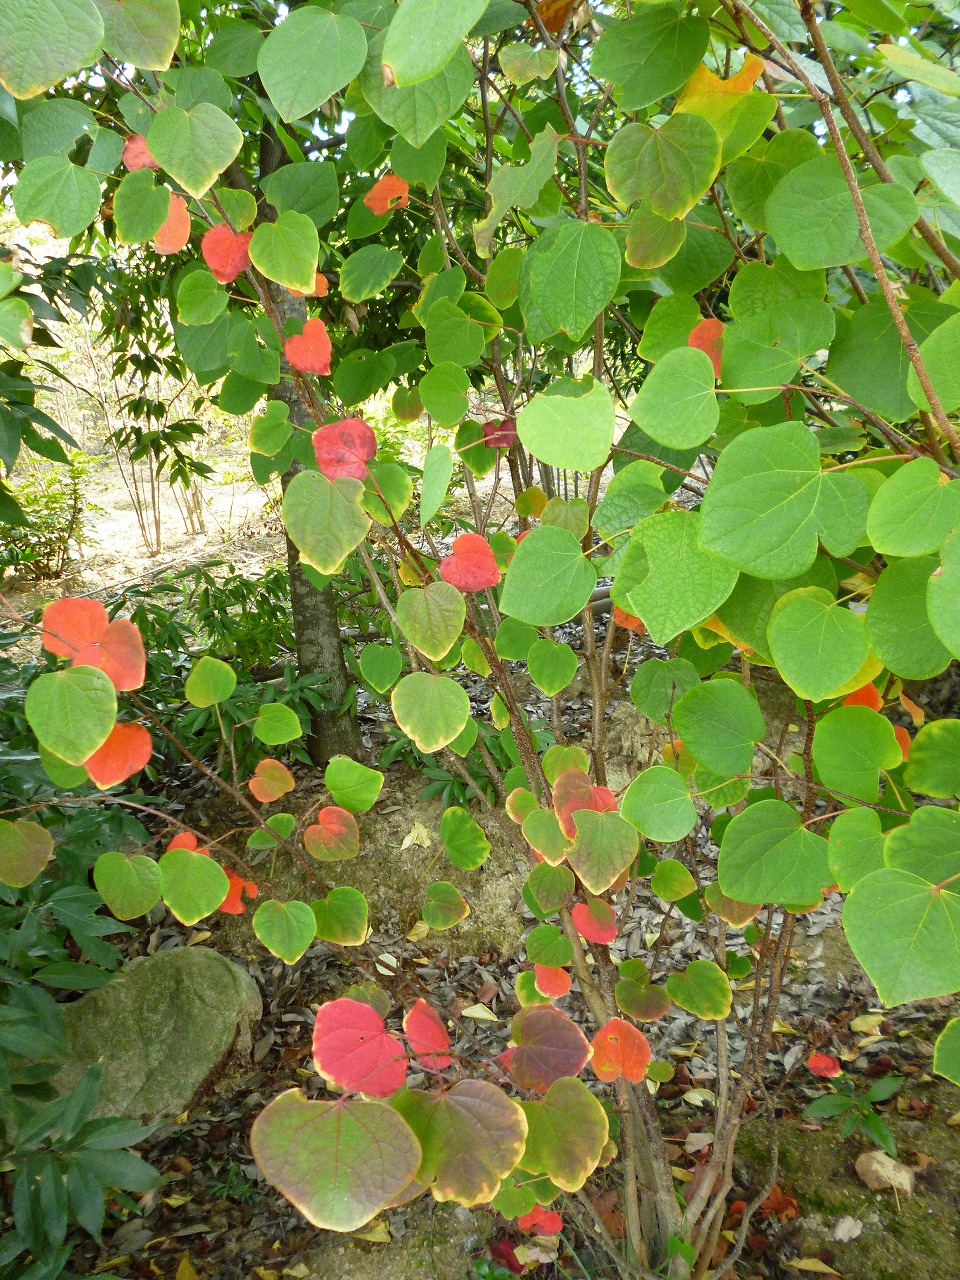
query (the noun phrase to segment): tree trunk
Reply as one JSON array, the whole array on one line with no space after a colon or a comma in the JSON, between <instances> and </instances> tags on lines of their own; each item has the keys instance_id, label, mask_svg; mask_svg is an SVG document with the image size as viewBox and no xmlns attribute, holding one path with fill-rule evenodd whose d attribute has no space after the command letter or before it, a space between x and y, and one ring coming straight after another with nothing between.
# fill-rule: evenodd
<instances>
[{"instance_id":1,"label":"tree trunk","mask_svg":"<svg viewBox=\"0 0 960 1280\"><path fill-rule=\"evenodd\" d=\"M299 674L326 674L329 678L328 695L340 708L346 700L351 685L345 662L333 590L330 585L319 591L308 579L300 563L298 550L285 533L290 585L290 596L297 651ZM333 710L313 713L311 734L308 744L311 758L319 765L337 754L354 754L360 747L358 726L352 713ZM269 398L283 401L289 407L289 420L298 428L312 427L313 423L297 390L290 381L283 381L270 391ZM283 288L272 286L271 299L282 325L288 318L306 319L306 307L303 300L294 298ZM284 492L295 474L304 468L296 459L280 479ZM283 372L290 372L284 360Z\"/></svg>"}]
</instances>

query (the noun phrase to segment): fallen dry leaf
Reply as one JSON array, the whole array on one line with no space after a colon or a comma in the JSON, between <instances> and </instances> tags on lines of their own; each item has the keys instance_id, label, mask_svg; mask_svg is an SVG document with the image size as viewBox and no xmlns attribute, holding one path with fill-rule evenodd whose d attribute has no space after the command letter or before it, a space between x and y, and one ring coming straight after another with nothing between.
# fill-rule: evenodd
<instances>
[{"instance_id":1,"label":"fallen dry leaf","mask_svg":"<svg viewBox=\"0 0 960 1280\"><path fill-rule=\"evenodd\" d=\"M879 1151L874 1151L860 1155L855 1164L856 1173L870 1190L880 1190L891 1189L908 1197L912 1195L914 1190L915 1174L913 1170Z\"/></svg>"},{"instance_id":2,"label":"fallen dry leaf","mask_svg":"<svg viewBox=\"0 0 960 1280\"><path fill-rule=\"evenodd\" d=\"M199 1280L199 1276L194 1267L188 1254L184 1254L181 1259L176 1272L176 1280Z\"/></svg>"},{"instance_id":3,"label":"fallen dry leaf","mask_svg":"<svg viewBox=\"0 0 960 1280\"><path fill-rule=\"evenodd\" d=\"M863 1229L863 1223L850 1215L844 1215L837 1222L833 1231L833 1237L836 1241L844 1243L849 1242L859 1237Z\"/></svg>"},{"instance_id":4,"label":"fallen dry leaf","mask_svg":"<svg viewBox=\"0 0 960 1280\"><path fill-rule=\"evenodd\" d=\"M789 1261L783 1265L798 1270L812 1273L835 1276L840 1274L831 1267L817 1258L808 1258Z\"/></svg>"}]
</instances>

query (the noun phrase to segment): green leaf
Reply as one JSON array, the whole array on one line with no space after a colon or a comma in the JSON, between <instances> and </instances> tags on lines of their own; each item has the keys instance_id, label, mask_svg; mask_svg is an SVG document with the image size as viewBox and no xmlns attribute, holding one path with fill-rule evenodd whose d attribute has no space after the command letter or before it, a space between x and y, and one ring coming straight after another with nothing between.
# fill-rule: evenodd
<instances>
[{"instance_id":1,"label":"green leaf","mask_svg":"<svg viewBox=\"0 0 960 1280\"><path fill-rule=\"evenodd\" d=\"M559 56L557 50L547 49L534 49L528 45L519 43L504 46L499 52L500 65L504 75L513 84L522 85L536 79L545 80L555 72Z\"/></svg>"},{"instance_id":2,"label":"green leaf","mask_svg":"<svg viewBox=\"0 0 960 1280\"><path fill-rule=\"evenodd\" d=\"M382 1209L400 1197L413 1180L422 1159L421 1146L403 1118L389 1105L380 1101L339 1100L335 1102L308 1101L298 1090L288 1090L268 1104L255 1120L250 1138L253 1157L268 1183L280 1191L313 1226L347 1233L365 1225Z\"/></svg>"},{"instance_id":3,"label":"green leaf","mask_svg":"<svg viewBox=\"0 0 960 1280\"><path fill-rule=\"evenodd\" d=\"M227 19L222 21L204 53L205 64L213 67L226 76L241 78L251 75L257 70L257 58L265 37L254 23L241 19Z\"/></svg>"},{"instance_id":4,"label":"green leaf","mask_svg":"<svg viewBox=\"0 0 960 1280\"><path fill-rule=\"evenodd\" d=\"M51 834L38 823L27 820L10 821L0 818L0 883L16 888L25 888L36 880L53 855L54 843Z\"/></svg>"},{"instance_id":5,"label":"green leaf","mask_svg":"<svg viewBox=\"0 0 960 1280\"><path fill-rule=\"evenodd\" d=\"M469 913L469 905L453 884L441 881L428 885L427 894L422 913L423 920L431 929L442 931L452 928L466 918Z\"/></svg>"},{"instance_id":6,"label":"green leaf","mask_svg":"<svg viewBox=\"0 0 960 1280\"><path fill-rule=\"evenodd\" d=\"M271 31L259 52L257 65L263 87L284 121L298 120L311 115L336 92L342 89L359 74L367 58L367 42L363 28L356 19L345 14L334 14L318 6L310 5L292 11Z\"/></svg>"},{"instance_id":7,"label":"green leaf","mask_svg":"<svg viewBox=\"0 0 960 1280\"><path fill-rule=\"evenodd\" d=\"M494 232L511 207L526 209L535 205L545 184L550 181L556 166L560 136L549 126L534 137L530 145L530 156L526 166L503 165L494 174L488 186L491 208L486 218L474 225L474 237L480 257L489 258Z\"/></svg>"},{"instance_id":8,"label":"green leaf","mask_svg":"<svg viewBox=\"0 0 960 1280\"><path fill-rule=\"evenodd\" d=\"M955 355L960 327L960 315L954 314L921 343L919 353L929 375L931 383L944 411L949 413L960 407L960 373L957 369ZM907 374L907 391L913 403L923 410L929 410L930 406L917 377L915 369L911 365Z\"/></svg>"},{"instance_id":9,"label":"green leaf","mask_svg":"<svg viewBox=\"0 0 960 1280\"><path fill-rule=\"evenodd\" d=\"M427 352L431 362L438 364L449 361L463 367L475 365L482 357L487 339L484 327L447 298L440 298L431 305L425 319L425 333Z\"/></svg>"},{"instance_id":10,"label":"green leaf","mask_svg":"<svg viewBox=\"0 0 960 1280\"><path fill-rule=\"evenodd\" d=\"M706 19L699 17L682 17L668 5L655 5L644 8L628 21L615 23L605 31L592 50L591 70L594 75L617 86L616 98L622 110L629 111L650 105L684 85L701 61L708 45L709 29Z\"/></svg>"},{"instance_id":11,"label":"green leaf","mask_svg":"<svg viewBox=\"0 0 960 1280\"><path fill-rule=\"evenodd\" d=\"M926 804L915 810L907 823L892 829L887 837L882 861L888 866L910 871L937 884L960 873L960 813Z\"/></svg>"},{"instance_id":12,"label":"green leaf","mask_svg":"<svg viewBox=\"0 0 960 1280\"><path fill-rule=\"evenodd\" d=\"M804 827L801 816L790 804L777 800L762 800L750 805L730 822L723 834L718 863L719 886L724 895L743 903L776 903L780 905L805 905L819 899L821 888L830 883L827 841Z\"/></svg>"},{"instance_id":13,"label":"green leaf","mask_svg":"<svg viewBox=\"0 0 960 1280\"><path fill-rule=\"evenodd\" d=\"M401 674L403 667L403 658L399 648L376 643L366 644L360 655L359 666L364 679L379 693L384 693L392 687Z\"/></svg>"},{"instance_id":14,"label":"green leaf","mask_svg":"<svg viewBox=\"0 0 960 1280\"><path fill-rule=\"evenodd\" d=\"M644 836L661 843L671 843L682 839L692 831L696 824L697 814L686 782L676 770L660 765L645 769L635 778L624 795L621 806L622 816ZM682 897L692 889L688 889L676 896Z\"/></svg>"},{"instance_id":15,"label":"green leaf","mask_svg":"<svg viewBox=\"0 0 960 1280\"><path fill-rule=\"evenodd\" d=\"M960 721L951 718L926 723L913 739L904 777L907 786L925 795L944 799L960 796Z\"/></svg>"},{"instance_id":16,"label":"green leaf","mask_svg":"<svg viewBox=\"0 0 960 1280\"><path fill-rule=\"evenodd\" d=\"M359 504L364 489L361 481L345 476L330 482L320 472L304 471L294 476L287 488L283 501L283 518L287 533L300 552L302 561L324 574L336 574L349 553L363 541L370 527L370 519Z\"/></svg>"},{"instance_id":17,"label":"green leaf","mask_svg":"<svg viewBox=\"0 0 960 1280\"><path fill-rule=\"evenodd\" d=\"M340 290L343 297L350 302L359 302L375 296L383 291L399 272L403 264L403 257L400 250L388 249L381 245L369 245L363 247L344 261L340 276Z\"/></svg>"},{"instance_id":18,"label":"green leaf","mask_svg":"<svg viewBox=\"0 0 960 1280\"><path fill-rule=\"evenodd\" d=\"M621 272L621 251L613 232L597 224L570 218L548 228L529 252L530 266L528 283L529 295L538 314L554 328L574 338L580 338L616 294ZM522 293L520 304L527 313Z\"/></svg>"},{"instance_id":19,"label":"green leaf","mask_svg":"<svg viewBox=\"0 0 960 1280\"><path fill-rule=\"evenodd\" d=\"M293 427L289 420L289 408L283 401L271 400L267 404L265 413L254 418L250 428L249 441L251 452L261 454L267 457L274 457L290 442L293 432Z\"/></svg>"},{"instance_id":20,"label":"green leaf","mask_svg":"<svg viewBox=\"0 0 960 1280\"><path fill-rule=\"evenodd\" d=\"M882 572L871 593L866 614L867 634L871 650L890 670L906 679L926 679L943 671L950 663L951 654L938 637L927 611L928 590L937 567L937 557L930 556L895 561Z\"/></svg>"},{"instance_id":21,"label":"green leaf","mask_svg":"<svg viewBox=\"0 0 960 1280\"><path fill-rule=\"evenodd\" d=\"M4 36L0 49L0 84L19 100L33 98L73 73L95 61L104 37L103 20L92 0L0 0L0 23Z\"/></svg>"},{"instance_id":22,"label":"green leaf","mask_svg":"<svg viewBox=\"0 0 960 1280\"><path fill-rule=\"evenodd\" d=\"M316 923L316 936L321 941L343 946L359 946L365 941L368 928L368 905L362 893L348 886L340 886L330 891L326 898L318 900L311 904Z\"/></svg>"},{"instance_id":23,"label":"green leaf","mask_svg":"<svg viewBox=\"0 0 960 1280\"><path fill-rule=\"evenodd\" d=\"M162 875L158 863L145 855L139 854L129 857L119 851L108 851L98 857L93 868L93 881L108 909L118 920L127 921L143 915L159 902L162 890Z\"/></svg>"},{"instance_id":24,"label":"green leaf","mask_svg":"<svg viewBox=\"0 0 960 1280\"><path fill-rule=\"evenodd\" d=\"M597 1166L609 1136L608 1117L598 1098L576 1076L563 1076L552 1083L541 1101L520 1101L528 1123L527 1141L518 1167L528 1173L546 1175L558 1187L567 1192L577 1192Z\"/></svg>"},{"instance_id":25,"label":"green leaf","mask_svg":"<svg viewBox=\"0 0 960 1280\"><path fill-rule=\"evenodd\" d=\"M527 655L527 660L530 677L540 690L548 696L552 697L568 686L575 676L578 665L577 655L568 643L558 643L549 639L537 639L532 645Z\"/></svg>"},{"instance_id":26,"label":"green leaf","mask_svg":"<svg viewBox=\"0 0 960 1280\"><path fill-rule=\"evenodd\" d=\"M420 527L425 528L437 513L445 500L452 475L454 461L452 451L445 445L439 444L433 446L428 452L424 461L420 497Z\"/></svg>"},{"instance_id":27,"label":"green leaf","mask_svg":"<svg viewBox=\"0 0 960 1280\"><path fill-rule=\"evenodd\" d=\"M147 168L125 174L114 194L114 216L120 241L125 244L135 244L150 240L160 229L168 216L171 192L168 187L155 184L153 173Z\"/></svg>"},{"instance_id":28,"label":"green leaf","mask_svg":"<svg viewBox=\"0 0 960 1280\"><path fill-rule=\"evenodd\" d=\"M439 832L446 854L454 866L466 870L474 870L483 864L491 850L491 845L479 823L464 808L453 806L446 809L440 821Z\"/></svg>"},{"instance_id":29,"label":"green leaf","mask_svg":"<svg viewBox=\"0 0 960 1280\"><path fill-rule=\"evenodd\" d=\"M618 201L628 205L642 199L653 213L667 219L683 218L710 187L719 172L721 156L721 140L712 125L698 114L672 114L661 128L655 130L644 124L629 124L618 130L605 153L604 164L608 187Z\"/></svg>"},{"instance_id":30,"label":"green leaf","mask_svg":"<svg viewBox=\"0 0 960 1280\"><path fill-rule=\"evenodd\" d=\"M231 697L236 687L237 681L236 674L230 666L219 659L204 655L194 665L185 683L184 694L190 704L201 709L225 701Z\"/></svg>"},{"instance_id":31,"label":"green leaf","mask_svg":"<svg viewBox=\"0 0 960 1280\"><path fill-rule=\"evenodd\" d=\"M719 407L716 396L714 367L710 357L697 348L686 346L668 351L647 375L637 395L630 405L630 415L640 428L653 439L674 448L694 447L704 443L713 435L719 420Z\"/></svg>"},{"instance_id":32,"label":"green leaf","mask_svg":"<svg viewBox=\"0 0 960 1280\"><path fill-rule=\"evenodd\" d=\"M641 205L632 212L627 220L625 258L629 265L637 268L648 269L664 265L677 255L686 240L687 228L683 220L669 220L653 212L645 205Z\"/></svg>"},{"instance_id":33,"label":"green leaf","mask_svg":"<svg viewBox=\"0 0 960 1280\"><path fill-rule=\"evenodd\" d=\"M258 939L270 952L288 964L293 964L302 957L316 937L317 923L313 910L308 904L298 901L279 902L269 899L258 906L253 916L252 927Z\"/></svg>"},{"instance_id":34,"label":"green leaf","mask_svg":"<svg viewBox=\"0 0 960 1280\"><path fill-rule=\"evenodd\" d=\"M197 266L182 275L177 292L177 310L180 323L186 325L202 325L211 323L227 308L228 296L226 291L209 270Z\"/></svg>"},{"instance_id":35,"label":"green leaf","mask_svg":"<svg viewBox=\"0 0 960 1280\"><path fill-rule=\"evenodd\" d=\"M423 752L432 753L451 743L462 731L470 717L470 701L466 692L451 678L444 676L434 676L424 672L415 672L403 677L392 692L391 701L395 720L402 731L408 735Z\"/></svg>"},{"instance_id":36,"label":"green leaf","mask_svg":"<svg viewBox=\"0 0 960 1280\"><path fill-rule=\"evenodd\" d=\"M462 632L465 619L465 603L463 594L447 582L431 582L424 588L413 588L401 593L396 604L397 619L404 636L427 657L435 661L443 657L451 648Z\"/></svg>"},{"instance_id":37,"label":"green leaf","mask_svg":"<svg viewBox=\"0 0 960 1280\"><path fill-rule=\"evenodd\" d=\"M960 656L960 536L952 533L943 544L940 567L934 569L927 582L926 595L926 605L930 623L937 638L954 657Z\"/></svg>"},{"instance_id":38,"label":"green leaf","mask_svg":"<svg viewBox=\"0 0 960 1280\"><path fill-rule=\"evenodd\" d=\"M596 584L596 570L583 554L580 544L570 530L548 525L533 530L518 546L506 574L500 604L503 613L536 626L553 626L570 620L585 606Z\"/></svg>"},{"instance_id":39,"label":"green leaf","mask_svg":"<svg viewBox=\"0 0 960 1280\"><path fill-rule=\"evenodd\" d=\"M261 186L266 198L276 209L278 213L296 212L309 218L317 228L323 227L335 217L340 207L340 194L336 168L331 162L311 162L285 165L263 179Z\"/></svg>"},{"instance_id":40,"label":"green leaf","mask_svg":"<svg viewBox=\"0 0 960 1280\"><path fill-rule=\"evenodd\" d=\"M901 467L881 485L873 497L868 514L867 533L876 551L885 556L918 556L940 549L949 532L960 522L960 481L941 483L942 473L933 458L917 458Z\"/></svg>"},{"instance_id":41,"label":"green leaf","mask_svg":"<svg viewBox=\"0 0 960 1280\"><path fill-rule=\"evenodd\" d=\"M72 238L91 224L100 209L101 195L99 178L92 171L78 167L62 156L52 155L34 159L24 166L12 191L14 210L24 227L35 220L47 223L63 238Z\"/></svg>"},{"instance_id":42,"label":"green leaf","mask_svg":"<svg viewBox=\"0 0 960 1280\"><path fill-rule=\"evenodd\" d=\"M666 901L675 902L696 892L696 883L687 867L680 861L673 859L663 859L658 862L651 880L651 890L658 897Z\"/></svg>"},{"instance_id":43,"label":"green leaf","mask_svg":"<svg viewBox=\"0 0 960 1280\"><path fill-rule=\"evenodd\" d=\"M524 886L524 898L528 903L531 896L541 918L557 912L571 900L575 885L573 873L566 866L552 866L544 861L532 869Z\"/></svg>"},{"instance_id":44,"label":"green leaf","mask_svg":"<svg viewBox=\"0 0 960 1280\"><path fill-rule=\"evenodd\" d=\"M886 868L870 873L855 884L844 905L843 927L852 950L869 976L882 1000L890 1006L956 992L960 987L960 954L955 941L960 931L960 897L953 886L941 888L918 875L902 869Z\"/></svg>"},{"instance_id":45,"label":"green leaf","mask_svg":"<svg viewBox=\"0 0 960 1280\"><path fill-rule=\"evenodd\" d=\"M905 79L926 85L949 97L960 97L960 76L931 57L925 57L913 49L890 43L878 45L877 50L890 66L895 74Z\"/></svg>"},{"instance_id":46,"label":"green leaf","mask_svg":"<svg viewBox=\"0 0 960 1280\"><path fill-rule=\"evenodd\" d=\"M828 858L831 876L842 891L847 893L863 876L884 866L884 839L879 814L872 810L858 807L845 810L836 817L831 825L828 844Z\"/></svg>"},{"instance_id":47,"label":"green leaf","mask_svg":"<svg viewBox=\"0 0 960 1280\"><path fill-rule=\"evenodd\" d=\"M64 670L43 674L34 679L27 690L24 706L26 719L41 745L69 764L80 765L104 744L113 729L117 714L116 690L110 678L98 668L80 665Z\"/></svg>"},{"instance_id":48,"label":"green leaf","mask_svg":"<svg viewBox=\"0 0 960 1280\"><path fill-rule=\"evenodd\" d=\"M103 49L122 63L130 63L141 70L165 70L170 64L180 36L180 10L178 0L94 0L102 17L104 29Z\"/></svg>"},{"instance_id":49,"label":"green leaf","mask_svg":"<svg viewBox=\"0 0 960 1280\"><path fill-rule=\"evenodd\" d=\"M732 992L727 975L713 961L697 960L690 963L682 974L672 974L666 981L666 991L670 998L682 1008L702 1019L721 1021L728 1017L732 1004Z\"/></svg>"},{"instance_id":50,"label":"green leaf","mask_svg":"<svg viewBox=\"0 0 960 1280\"><path fill-rule=\"evenodd\" d=\"M393 128L414 148L423 147L438 128L458 111L473 87L475 76L474 66L465 48L460 44L439 72L429 78L408 86L384 85L382 65L386 35L382 34L371 42L366 62L360 75L360 85L363 95L378 117Z\"/></svg>"},{"instance_id":51,"label":"green leaf","mask_svg":"<svg viewBox=\"0 0 960 1280\"><path fill-rule=\"evenodd\" d=\"M324 773L324 784L330 792L333 804L355 814L368 811L379 797L384 778L382 773L340 754L331 759Z\"/></svg>"},{"instance_id":52,"label":"green leaf","mask_svg":"<svg viewBox=\"0 0 960 1280\"><path fill-rule=\"evenodd\" d=\"M681 632L709 618L731 593L737 581L737 571L706 549L700 541L701 519L699 513L677 510L651 516L638 524L614 578L612 599L619 607L643 620L655 644L665 644Z\"/></svg>"},{"instance_id":53,"label":"green leaf","mask_svg":"<svg viewBox=\"0 0 960 1280\"><path fill-rule=\"evenodd\" d=\"M210 857L186 848L175 848L163 854L158 864L162 879L162 899L176 919L185 925L191 926L217 909L225 899L229 889L229 880L221 866Z\"/></svg>"},{"instance_id":54,"label":"green leaf","mask_svg":"<svg viewBox=\"0 0 960 1280\"><path fill-rule=\"evenodd\" d=\"M755 696L737 680L717 678L708 682L698 684L681 697L674 707L673 725L691 755L711 770L726 777L750 771L756 745L764 737L766 727Z\"/></svg>"},{"instance_id":55,"label":"green leaf","mask_svg":"<svg viewBox=\"0 0 960 1280\"><path fill-rule=\"evenodd\" d=\"M824 786L869 803L876 803L879 797L879 771L894 769L902 760L902 752L890 721L870 708L856 705L838 707L817 721L813 741L813 758Z\"/></svg>"},{"instance_id":56,"label":"green leaf","mask_svg":"<svg viewBox=\"0 0 960 1280\"><path fill-rule=\"evenodd\" d=\"M208 102L199 101L189 111L170 105L157 112L147 134L147 144L156 162L191 195L202 196L239 153L243 142L243 135L233 120L217 107Z\"/></svg>"},{"instance_id":57,"label":"green leaf","mask_svg":"<svg viewBox=\"0 0 960 1280\"><path fill-rule=\"evenodd\" d=\"M571 842L562 829L555 813L551 810L535 808L524 816L522 823L522 831L525 839L536 852L550 865L557 865L563 861L570 849Z\"/></svg>"},{"instance_id":58,"label":"green leaf","mask_svg":"<svg viewBox=\"0 0 960 1280\"><path fill-rule=\"evenodd\" d=\"M956 1085L960 1085L960 1018L953 1018L946 1026L940 1034L936 1042L933 1065L933 1070Z\"/></svg>"},{"instance_id":59,"label":"green leaf","mask_svg":"<svg viewBox=\"0 0 960 1280\"><path fill-rule=\"evenodd\" d=\"M642 715L658 724L666 725L678 700L690 689L699 683L700 677L695 668L684 659L675 658L669 660L647 659L637 668L630 686L630 697Z\"/></svg>"},{"instance_id":60,"label":"green leaf","mask_svg":"<svg viewBox=\"0 0 960 1280\"><path fill-rule=\"evenodd\" d=\"M538 639L538 633L534 627L511 618L503 618L500 623L494 641L494 649L499 657L514 661L525 661L532 646Z\"/></svg>"},{"instance_id":61,"label":"green leaf","mask_svg":"<svg viewBox=\"0 0 960 1280\"><path fill-rule=\"evenodd\" d=\"M387 29L381 55L383 70L399 86L415 85L433 76L442 69L462 45L464 39L486 10L489 0L460 0L455 5L446 0L402 0Z\"/></svg>"},{"instance_id":62,"label":"green leaf","mask_svg":"<svg viewBox=\"0 0 960 1280\"><path fill-rule=\"evenodd\" d=\"M738 216L748 225L758 230L767 230L766 203L778 183L790 170L819 155L820 149L814 134L806 129L792 128L774 134L768 142L763 138L751 148L750 154L734 160L727 169L726 178L727 193Z\"/></svg>"},{"instance_id":63,"label":"green leaf","mask_svg":"<svg viewBox=\"0 0 960 1280\"><path fill-rule=\"evenodd\" d=\"M550 465L569 470L590 471L605 463L610 452L615 424L614 406L609 392L602 383L588 375L578 382L571 378L556 379L545 391L533 396L517 416L517 429L521 442L540 460Z\"/></svg>"},{"instance_id":64,"label":"green leaf","mask_svg":"<svg viewBox=\"0 0 960 1280\"><path fill-rule=\"evenodd\" d=\"M640 845L637 829L617 813L609 812L600 813L589 809L576 810L573 819L577 832L573 845L567 856L569 864L588 890L595 895L605 892L631 863Z\"/></svg>"},{"instance_id":65,"label":"green leaf","mask_svg":"<svg viewBox=\"0 0 960 1280\"><path fill-rule=\"evenodd\" d=\"M310 217L294 210L288 210L279 214L276 222L265 222L256 227L249 246L250 261L270 280L304 293L310 293L314 288L319 250L319 239L316 226Z\"/></svg>"},{"instance_id":66,"label":"green leaf","mask_svg":"<svg viewBox=\"0 0 960 1280\"><path fill-rule=\"evenodd\" d=\"M413 147L402 137L396 137L391 145L390 160L391 170L410 184L422 186L432 192L445 168L447 156L447 142L442 132L438 131L432 135L422 147Z\"/></svg>"},{"instance_id":67,"label":"green leaf","mask_svg":"<svg viewBox=\"0 0 960 1280\"><path fill-rule=\"evenodd\" d=\"M816 702L837 694L863 667L869 653L863 617L836 600L829 592L817 587L805 587L787 593L774 604L767 630L770 652L783 679L800 697Z\"/></svg>"},{"instance_id":68,"label":"green leaf","mask_svg":"<svg viewBox=\"0 0 960 1280\"><path fill-rule=\"evenodd\" d=\"M385 527L390 527L401 518L413 496L413 485L410 476L405 468L397 463L371 463L361 502L362 506L377 522Z\"/></svg>"},{"instance_id":69,"label":"green leaf","mask_svg":"<svg viewBox=\"0 0 960 1280\"><path fill-rule=\"evenodd\" d=\"M572 963L574 952L572 944L556 925L550 924L542 924L532 929L525 939L526 956L529 963L549 967L566 967Z\"/></svg>"},{"instance_id":70,"label":"green leaf","mask_svg":"<svg viewBox=\"0 0 960 1280\"><path fill-rule=\"evenodd\" d=\"M303 730L298 716L292 708L282 703L268 703L261 706L252 729L254 736L266 745L273 746L284 744L302 736Z\"/></svg>"},{"instance_id":71,"label":"green leaf","mask_svg":"<svg viewBox=\"0 0 960 1280\"><path fill-rule=\"evenodd\" d=\"M657 299L645 325L638 352L643 358L654 363L662 359L667 353L675 348L686 348L691 331L701 319L699 307L695 298L679 294L673 294Z\"/></svg>"},{"instance_id":72,"label":"green leaf","mask_svg":"<svg viewBox=\"0 0 960 1280\"><path fill-rule=\"evenodd\" d=\"M469 407L466 393L470 385L469 378L464 369L450 362L445 362L429 370L421 380L418 388L424 408L441 426L453 425L463 418Z\"/></svg>"}]
</instances>

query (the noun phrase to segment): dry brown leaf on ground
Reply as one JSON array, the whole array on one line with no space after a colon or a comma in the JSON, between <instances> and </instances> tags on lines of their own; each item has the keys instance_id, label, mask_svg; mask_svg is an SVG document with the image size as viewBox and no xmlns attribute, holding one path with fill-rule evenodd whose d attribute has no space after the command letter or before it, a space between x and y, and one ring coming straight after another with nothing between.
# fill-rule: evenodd
<instances>
[{"instance_id":1,"label":"dry brown leaf on ground","mask_svg":"<svg viewBox=\"0 0 960 1280\"><path fill-rule=\"evenodd\" d=\"M909 1197L914 1192L915 1171L879 1151L873 1151L860 1155L855 1164L856 1173L870 1190L881 1190L890 1189Z\"/></svg>"}]
</instances>

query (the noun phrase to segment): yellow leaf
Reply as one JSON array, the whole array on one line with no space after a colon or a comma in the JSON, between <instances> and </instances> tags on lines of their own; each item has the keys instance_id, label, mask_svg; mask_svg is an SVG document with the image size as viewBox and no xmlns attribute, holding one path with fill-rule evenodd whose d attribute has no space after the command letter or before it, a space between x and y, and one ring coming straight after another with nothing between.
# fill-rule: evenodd
<instances>
[{"instance_id":1,"label":"yellow leaf","mask_svg":"<svg viewBox=\"0 0 960 1280\"><path fill-rule=\"evenodd\" d=\"M164 1197L162 1202L173 1208L177 1208L181 1207L192 1200L192 1196L188 1195L181 1195L175 1194L168 1197Z\"/></svg>"},{"instance_id":2,"label":"yellow leaf","mask_svg":"<svg viewBox=\"0 0 960 1280\"><path fill-rule=\"evenodd\" d=\"M376 1221L370 1226L364 1230L353 1232L352 1237L375 1243L388 1243L392 1240L388 1224L381 1219Z\"/></svg>"},{"instance_id":3,"label":"yellow leaf","mask_svg":"<svg viewBox=\"0 0 960 1280\"><path fill-rule=\"evenodd\" d=\"M671 1166L671 1173L676 1180L683 1182L691 1182L694 1176L690 1171L677 1166Z\"/></svg>"},{"instance_id":4,"label":"yellow leaf","mask_svg":"<svg viewBox=\"0 0 960 1280\"><path fill-rule=\"evenodd\" d=\"M778 1034L793 1035L799 1034L797 1031L779 1018L776 1018L773 1025L773 1032Z\"/></svg>"},{"instance_id":5,"label":"yellow leaf","mask_svg":"<svg viewBox=\"0 0 960 1280\"><path fill-rule=\"evenodd\" d=\"M748 54L741 69L733 76L725 80L716 75L704 64L700 64L684 88L678 100L679 104L683 104L692 99L700 99L712 97L744 97L751 93L763 70L763 60L755 54Z\"/></svg>"},{"instance_id":6,"label":"yellow leaf","mask_svg":"<svg viewBox=\"0 0 960 1280\"><path fill-rule=\"evenodd\" d=\"M874 1035L879 1031L885 1015L881 1013L872 1013L863 1015L853 1019L850 1024L850 1029L855 1032Z\"/></svg>"},{"instance_id":7,"label":"yellow leaf","mask_svg":"<svg viewBox=\"0 0 960 1280\"><path fill-rule=\"evenodd\" d=\"M467 1008L462 1011L462 1016L468 1017L477 1020L496 1022L501 1021L492 1011L482 1004L476 1004Z\"/></svg>"},{"instance_id":8,"label":"yellow leaf","mask_svg":"<svg viewBox=\"0 0 960 1280\"><path fill-rule=\"evenodd\" d=\"M581 0L539 0L537 7L537 13L545 28L551 33L555 35L559 33L571 12L576 8Z\"/></svg>"},{"instance_id":9,"label":"yellow leaf","mask_svg":"<svg viewBox=\"0 0 960 1280\"><path fill-rule=\"evenodd\" d=\"M427 937L430 931L429 926L421 920L416 922L406 936L408 940L415 942L421 941Z\"/></svg>"},{"instance_id":10,"label":"yellow leaf","mask_svg":"<svg viewBox=\"0 0 960 1280\"><path fill-rule=\"evenodd\" d=\"M193 1265L188 1254L184 1254L181 1259L176 1274L176 1280L201 1280Z\"/></svg>"},{"instance_id":11,"label":"yellow leaf","mask_svg":"<svg viewBox=\"0 0 960 1280\"><path fill-rule=\"evenodd\" d=\"M790 1261L783 1265L799 1270L819 1274L836 1276L840 1274L819 1259L815 1258L809 1258Z\"/></svg>"}]
</instances>

